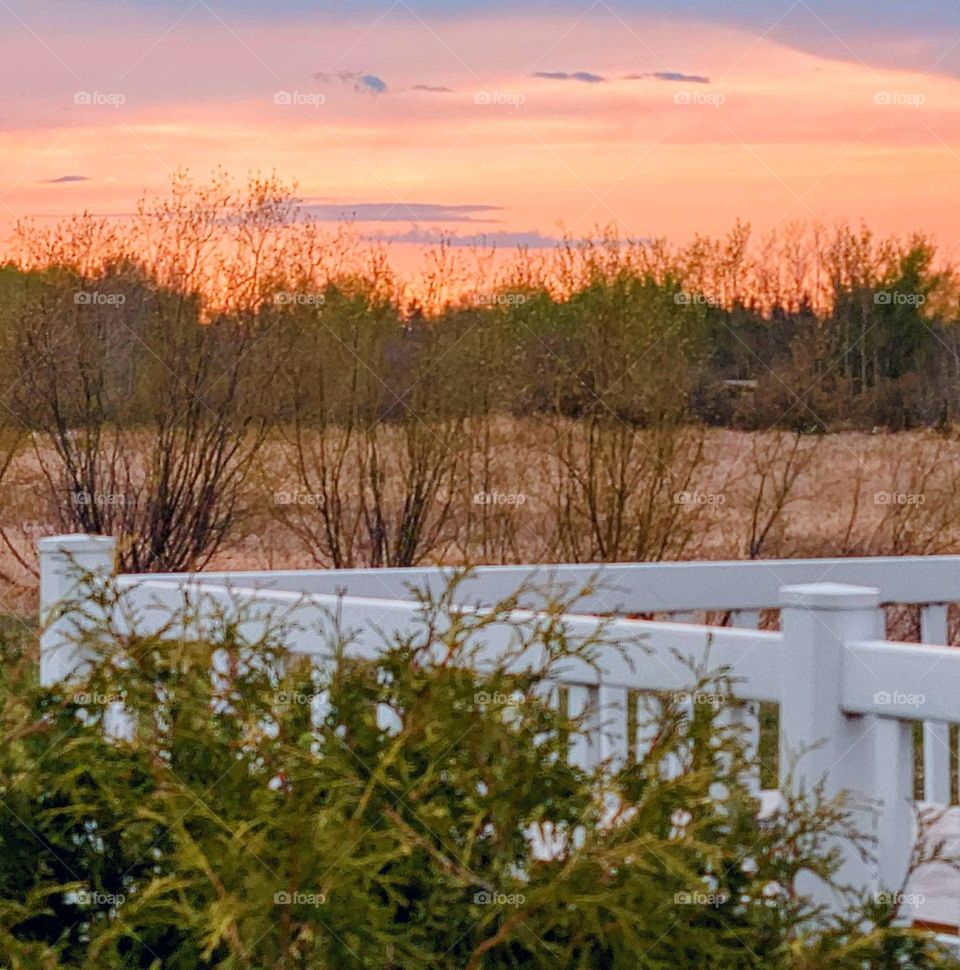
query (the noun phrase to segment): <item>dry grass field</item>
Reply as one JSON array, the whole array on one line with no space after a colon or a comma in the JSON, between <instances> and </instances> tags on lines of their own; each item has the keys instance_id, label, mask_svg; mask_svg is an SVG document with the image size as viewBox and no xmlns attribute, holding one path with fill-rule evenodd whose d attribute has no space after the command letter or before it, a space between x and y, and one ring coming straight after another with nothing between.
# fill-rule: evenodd
<instances>
[{"instance_id":1,"label":"dry grass field","mask_svg":"<svg viewBox=\"0 0 960 970\"><path fill-rule=\"evenodd\" d=\"M667 460L659 442L629 437L598 447L580 425L500 418L484 426L485 447L460 453L425 507L426 536L418 561L456 563L824 556L951 553L960 550L960 444L952 436L931 432L895 434L840 433L823 436L688 430L670 440ZM324 494L310 491L311 478L298 469L291 443L279 438L268 445L246 487L243 515L210 563L210 568L258 569L303 568L331 565L322 541ZM35 538L66 528L31 444L22 445L2 484L2 612L29 613L36 601ZM376 500L379 514L399 516L410 496L404 490L410 466L400 441L383 440L383 490ZM351 563L367 565L369 545L364 538L371 499L347 474L337 496L343 507L339 526L354 537Z\"/></svg>"}]
</instances>

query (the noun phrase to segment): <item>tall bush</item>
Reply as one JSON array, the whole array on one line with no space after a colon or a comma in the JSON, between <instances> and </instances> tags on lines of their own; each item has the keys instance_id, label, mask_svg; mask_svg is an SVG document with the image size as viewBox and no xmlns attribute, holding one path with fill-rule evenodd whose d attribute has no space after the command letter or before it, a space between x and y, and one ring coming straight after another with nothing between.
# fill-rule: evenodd
<instances>
[{"instance_id":1,"label":"tall bush","mask_svg":"<svg viewBox=\"0 0 960 970\"><path fill-rule=\"evenodd\" d=\"M284 657L285 616L257 643L240 639L242 613L227 612L202 643L118 635L105 625L87 632L81 645L95 658L81 681L39 690L19 664L0 666L0 961L11 968L426 968L613 967L842 968L955 967L929 936L897 926L894 896L851 901L848 915L827 915L798 889L798 876L812 872L833 880L837 862L829 840L853 835L845 801L802 797L773 819L758 820L756 803L741 782L747 766L739 731L706 704L691 710L671 696L659 699L636 762L590 770L571 764L566 755L583 722L545 701L540 684L575 654L588 663L604 637L574 647L557 621L566 604L555 601L541 620L517 629L516 649L481 665L476 652L490 623L505 621L515 597L483 615L451 611L449 594L423 602L420 632L387 642L375 660L361 659L333 632L330 661L313 667ZM723 694L730 688L723 677L690 672L690 690ZM105 732L109 707L122 702L131 718L127 730Z\"/></svg>"}]
</instances>

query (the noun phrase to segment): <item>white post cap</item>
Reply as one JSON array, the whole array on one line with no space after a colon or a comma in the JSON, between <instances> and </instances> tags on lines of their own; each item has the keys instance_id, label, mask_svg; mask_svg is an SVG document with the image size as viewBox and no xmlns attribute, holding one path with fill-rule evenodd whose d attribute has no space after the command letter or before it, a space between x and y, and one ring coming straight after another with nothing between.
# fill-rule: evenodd
<instances>
[{"instance_id":1,"label":"white post cap","mask_svg":"<svg viewBox=\"0 0 960 970\"><path fill-rule=\"evenodd\" d=\"M785 586L779 589L780 606L789 608L794 607L827 610L853 610L876 609L880 603L880 591L876 588L826 582Z\"/></svg>"},{"instance_id":2,"label":"white post cap","mask_svg":"<svg viewBox=\"0 0 960 970\"><path fill-rule=\"evenodd\" d=\"M112 552L115 547L115 537L77 533L44 537L37 540L37 548L40 553L55 553L59 552L75 555L100 552Z\"/></svg>"}]
</instances>

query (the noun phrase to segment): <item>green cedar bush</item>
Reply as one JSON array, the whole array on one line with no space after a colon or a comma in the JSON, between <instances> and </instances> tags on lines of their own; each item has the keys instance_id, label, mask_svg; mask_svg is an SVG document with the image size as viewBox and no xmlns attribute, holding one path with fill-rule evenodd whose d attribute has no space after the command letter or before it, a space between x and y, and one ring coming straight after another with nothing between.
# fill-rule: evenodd
<instances>
[{"instance_id":1,"label":"green cedar bush","mask_svg":"<svg viewBox=\"0 0 960 970\"><path fill-rule=\"evenodd\" d=\"M356 659L346 635L330 636L331 660L314 666L283 651L293 618L283 617L255 643L243 641L240 610L210 623L203 642L122 635L104 621L82 637L92 659L84 676L68 686L40 688L30 665L7 649L0 686L0 966L12 968L257 968L495 970L510 968L894 968L957 967L930 936L898 925L894 904L851 898L847 913L826 914L796 889L799 874L836 875L835 838L852 838L849 803L812 793L790 800L784 812L762 822L743 782L747 762L739 729L707 704L688 709L670 696L652 699L649 749L623 770L584 770L569 763L568 748L583 723L546 698L541 683L575 654L590 661L604 638L574 645L565 637L560 615L569 603L557 598L539 621L516 631L516 649L496 664L481 665L475 656L488 624L505 620L517 597L484 614L456 612L450 591L435 599L421 597L422 623L415 636L386 641L376 660ZM730 689L722 673L691 672L691 690L724 694ZM105 730L110 702L121 699L130 716L129 731ZM523 651L540 658L525 674L508 665Z\"/></svg>"}]
</instances>

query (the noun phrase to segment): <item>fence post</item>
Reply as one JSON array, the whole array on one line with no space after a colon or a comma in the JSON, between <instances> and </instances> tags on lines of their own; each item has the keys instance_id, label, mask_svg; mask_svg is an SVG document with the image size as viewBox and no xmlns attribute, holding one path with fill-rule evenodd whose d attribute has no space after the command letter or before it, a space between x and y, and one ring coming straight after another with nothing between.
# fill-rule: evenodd
<instances>
[{"instance_id":1,"label":"fence post","mask_svg":"<svg viewBox=\"0 0 960 970\"><path fill-rule=\"evenodd\" d=\"M43 631L40 638L40 680L43 685L50 685L66 678L78 668L82 661L71 638L71 621L69 617L57 615L59 606L78 594L78 581L87 573L106 579L114 573L115 541L113 537L73 534L43 538L37 541L40 577L40 620Z\"/></svg>"},{"instance_id":2,"label":"fence post","mask_svg":"<svg viewBox=\"0 0 960 970\"><path fill-rule=\"evenodd\" d=\"M843 713L842 698L844 641L880 638L884 630L878 589L825 583L781 587L781 625L785 648L782 701L780 718L781 740L780 771L783 790L791 780L795 790L811 790L822 781L827 798L846 791L862 798L873 796L873 766L876 753L872 719ZM840 846L843 860L838 882L870 891L876 887L873 869L861 859L853 846ZM830 902L832 897L822 884L812 879L800 891L809 892L821 902ZM865 812L855 815L856 826L867 835L873 830L871 814ZM792 779L786 774L792 769Z\"/></svg>"}]
</instances>

